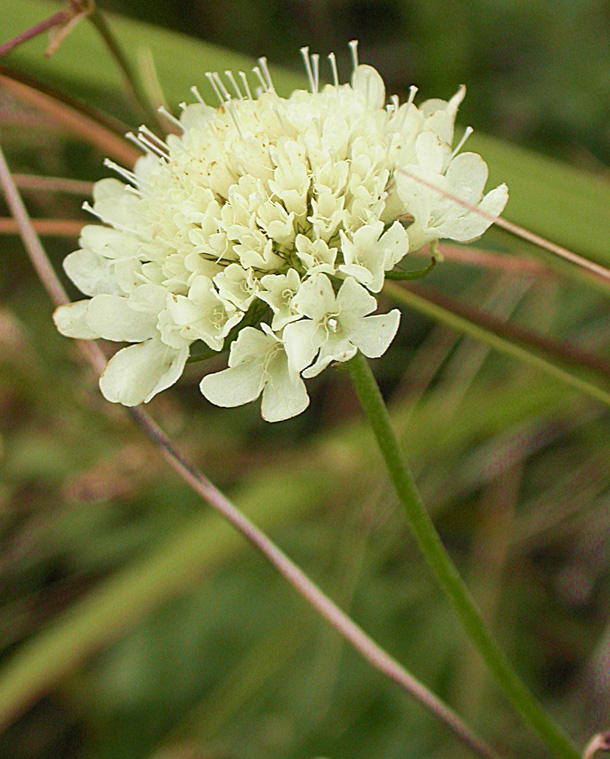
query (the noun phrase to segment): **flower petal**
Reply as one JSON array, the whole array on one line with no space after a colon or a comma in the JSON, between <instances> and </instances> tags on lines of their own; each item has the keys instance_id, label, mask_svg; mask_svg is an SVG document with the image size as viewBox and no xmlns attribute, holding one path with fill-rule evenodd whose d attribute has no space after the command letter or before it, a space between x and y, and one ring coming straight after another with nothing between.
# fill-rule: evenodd
<instances>
[{"instance_id":1,"label":"flower petal","mask_svg":"<svg viewBox=\"0 0 610 759\"><path fill-rule=\"evenodd\" d=\"M167 346L157 339L153 339L121 349L110 359L99 381L101 392L107 400L132 407L150 401L154 395L174 384L182 374L189 352L187 347L177 350Z\"/></svg>"},{"instance_id":2,"label":"flower petal","mask_svg":"<svg viewBox=\"0 0 610 759\"><path fill-rule=\"evenodd\" d=\"M226 407L233 407L245 404L254 400L259 396L263 387L263 369L260 363L252 360L226 369L222 371L205 376L200 383L200 390L206 399L217 406Z\"/></svg>"},{"instance_id":3,"label":"flower petal","mask_svg":"<svg viewBox=\"0 0 610 759\"><path fill-rule=\"evenodd\" d=\"M94 339L100 336L89 328L86 321L86 316L88 307L90 300L86 299L58 307L53 314L53 320L59 332L63 335L67 337L79 339Z\"/></svg>"},{"instance_id":4,"label":"flower petal","mask_svg":"<svg viewBox=\"0 0 610 759\"><path fill-rule=\"evenodd\" d=\"M318 273L311 276L302 283L297 293L292 302L292 306L301 314L317 321L321 321L325 315L332 312L337 304L330 280L325 274Z\"/></svg>"},{"instance_id":5,"label":"flower petal","mask_svg":"<svg viewBox=\"0 0 610 759\"><path fill-rule=\"evenodd\" d=\"M377 358L385 352L396 335L400 320L400 311L395 309L388 313L366 317L359 321L348 337L361 351L364 355L370 358Z\"/></svg>"},{"instance_id":6,"label":"flower petal","mask_svg":"<svg viewBox=\"0 0 610 759\"><path fill-rule=\"evenodd\" d=\"M108 260L90 250L83 249L71 253L64 259L63 266L67 275L80 291L87 295L92 296L100 294L115 294L119 292L113 270Z\"/></svg>"},{"instance_id":7,"label":"flower petal","mask_svg":"<svg viewBox=\"0 0 610 759\"><path fill-rule=\"evenodd\" d=\"M322 332L314 321L305 319L288 324L284 329L282 333L286 351L289 361L298 372L302 371L306 367L313 361L315 355L324 339Z\"/></svg>"},{"instance_id":8,"label":"flower petal","mask_svg":"<svg viewBox=\"0 0 610 759\"><path fill-rule=\"evenodd\" d=\"M476 203L480 201L488 176L488 169L484 160L477 153L467 152L455 157L450 163L446 173L446 177L451 187L451 192L467 202Z\"/></svg>"},{"instance_id":9,"label":"flower petal","mask_svg":"<svg viewBox=\"0 0 610 759\"><path fill-rule=\"evenodd\" d=\"M342 325L346 328L351 329L351 324L376 310L377 306L377 301L366 289L356 282L353 278L349 277L344 282L341 287L337 296L337 303L340 309L340 320Z\"/></svg>"},{"instance_id":10,"label":"flower petal","mask_svg":"<svg viewBox=\"0 0 610 759\"><path fill-rule=\"evenodd\" d=\"M309 397L304 383L298 374L290 371L285 354L280 354L273 360L269 378L263 390L261 410L262 418L269 422L281 421L302 413L309 406Z\"/></svg>"},{"instance_id":11,"label":"flower petal","mask_svg":"<svg viewBox=\"0 0 610 759\"><path fill-rule=\"evenodd\" d=\"M370 109L378 109L383 108L385 101L385 87L383 79L377 71L371 66L364 64L358 66L353 72L351 82L353 89L364 97L367 105Z\"/></svg>"},{"instance_id":12,"label":"flower petal","mask_svg":"<svg viewBox=\"0 0 610 759\"><path fill-rule=\"evenodd\" d=\"M318 358L315 363L303 372L303 377L307 378L311 378L318 375L333 361L344 362L352 358L358 350L349 337L340 337L333 335L322 345Z\"/></svg>"},{"instance_id":13,"label":"flower petal","mask_svg":"<svg viewBox=\"0 0 610 759\"><path fill-rule=\"evenodd\" d=\"M474 211L466 211L461 217L449 219L443 223L439 224L436 230L439 237L451 239L461 242L470 242L481 236L491 225L494 219L498 217L508 200L507 186L503 184L486 194L478 207L483 213L478 213Z\"/></svg>"},{"instance_id":14,"label":"flower petal","mask_svg":"<svg viewBox=\"0 0 610 759\"><path fill-rule=\"evenodd\" d=\"M126 298L114 295L101 294L90 300L86 316L86 321L89 328L99 336L105 339L115 341L139 342L152 338L156 331L157 315L149 314L134 310L130 307Z\"/></svg>"},{"instance_id":15,"label":"flower petal","mask_svg":"<svg viewBox=\"0 0 610 759\"><path fill-rule=\"evenodd\" d=\"M399 221L395 221L385 233L381 237L378 244L380 250L384 257L384 266L385 270L389 270L393 269L395 265L401 261L407 253L409 248L409 241L407 233L404 227Z\"/></svg>"}]
</instances>

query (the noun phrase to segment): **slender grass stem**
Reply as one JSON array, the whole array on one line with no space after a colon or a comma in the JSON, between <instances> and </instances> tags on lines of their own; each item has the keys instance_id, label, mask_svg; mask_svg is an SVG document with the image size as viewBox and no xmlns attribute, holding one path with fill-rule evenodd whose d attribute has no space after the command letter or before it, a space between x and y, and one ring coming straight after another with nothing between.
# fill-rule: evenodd
<instances>
[{"instance_id":1,"label":"slender grass stem","mask_svg":"<svg viewBox=\"0 0 610 759\"><path fill-rule=\"evenodd\" d=\"M373 374L365 357L359 352L347 365L351 379L374 434L400 501L404 508L418 544L439 584L447 596L466 633L506 696L528 724L535 730L555 756L562 759L577 759L579 752L565 733L541 707L531 692L519 677L498 646L446 550L419 495L412 475L403 455L391 424L388 412Z\"/></svg>"},{"instance_id":2,"label":"slender grass stem","mask_svg":"<svg viewBox=\"0 0 610 759\"><path fill-rule=\"evenodd\" d=\"M111 29L104 16L95 8L88 18L103 39L122 74L130 96L151 126L163 126L156 110L152 104L136 70L126 55Z\"/></svg>"}]
</instances>

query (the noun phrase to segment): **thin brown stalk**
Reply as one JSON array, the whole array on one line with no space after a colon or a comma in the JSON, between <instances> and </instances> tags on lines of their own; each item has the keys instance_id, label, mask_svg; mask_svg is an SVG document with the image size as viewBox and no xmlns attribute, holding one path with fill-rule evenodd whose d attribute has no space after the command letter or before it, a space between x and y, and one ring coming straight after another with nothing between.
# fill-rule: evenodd
<instances>
[{"instance_id":1,"label":"thin brown stalk","mask_svg":"<svg viewBox=\"0 0 610 759\"><path fill-rule=\"evenodd\" d=\"M70 21L74 16L72 9L66 8L55 13L20 33L0 46L0 58L12 50L27 41L54 27L63 25Z\"/></svg>"},{"instance_id":2,"label":"thin brown stalk","mask_svg":"<svg viewBox=\"0 0 610 759\"><path fill-rule=\"evenodd\" d=\"M78 237L82 229L86 222L72 220L39 218L31 220L34 230L40 235L44 237L64 237L69 238ZM0 217L0 235L9 235L20 234L20 227L15 218L4 218Z\"/></svg>"},{"instance_id":3,"label":"thin brown stalk","mask_svg":"<svg viewBox=\"0 0 610 759\"><path fill-rule=\"evenodd\" d=\"M93 11L94 7L94 0L90 2L79 2L79 0L71 0L70 4L72 8L72 16L65 21L50 29L50 43L45 53L45 57L51 57L57 50L65 39L76 26L81 21Z\"/></svg>"},{"instance_id":4,"label":"thin brown stalk","mask_svg":"<svg viewBox=\"0 0 610 759\"><path fill-rule=\"evenodd\" d=\"M42 176L30 174L14 174L13 179L18 188L39 191L44 191L83 196L89 196L92 194L94 183L92 182L60 177L46 176Z\"/></svg>"},{"instance_id":5,"label":"thin brown stalk","mask_svg":"<svg viewBox=\"0 0 610 759\"><path fill-rule=\"evenodd\" d=\"M518 256L499 253L491 250L474 247L468 247L455 244L443 244L439 245L439 250L446 260L466 265L511 272L532 274L545 277L553 276L553 272L541 261Z\"/></svg>"},{"instance_id":6,"label":"thin brown stalk","mask_svg":"<svg viewBox=\"0 0 610 759\"><path fill-rule=\"evenodd\" d=\"M117 131L103 123L102 119L69 102L58 93L25 77L3 69L0 73L0 84L20 99L32 105L46 114L55 122L60 124L71 132L80 135L89 143L98 147L103 154L130 168L141 155L140 151L125 140Z\"/></svg>"},{"instance_id":7,"label":"thin brown stalk","mask_svg":"<svg viewBox=\"0 0 610 759\"><path fill-rule=\"evenodd\" d=\"M542 352L563 362L581 368L586 368L604 376L606 379L610 378L610 362L602 357L591 354L574 345L541 335L528 328L515 324L509 324L495 316L463 303L444 294L434 291L430 288L412 284L400 284L410 290L429 301L449 311L491 331L500 336Z\"/></svg>"},{"instance_id":8,"label":"thin brown stalk","mask_svg":"<svg viewBox=\"0 0 610 759\"><path fill-rule=\"evenodd\" d=\"M400 173L435 191L459 205L489 221L499 227L561 258L574 264L606 282L610 283L610 270L575 253L514 223L500 217L496 217L473 204L423 178L403 169L397 169Z\"/></svg>"},{"instance_id":9,"label":"thin brown stalk","mask_svg":"<svg viewBox=\"0 0 610 759\"><path fill-rule=\"evenodd\" d=\"M385 675L428 710L474 752L485 759L500 759L498 754L467 726L458 715L441 701L382 648L313 583L295 563L224 496L192 463L188 461L164 431L140 408L129 409L130 416L179 476L256 548L312 607L331 625L378 671ZM56 306L66 304L69 300L29 219L27 212L0 147L0 180L10 208L19 224L23 243L42 282ZM106 359L96 343L87 343L89 360L97 372L103 371Z\"/></svg>"}]
</instances>

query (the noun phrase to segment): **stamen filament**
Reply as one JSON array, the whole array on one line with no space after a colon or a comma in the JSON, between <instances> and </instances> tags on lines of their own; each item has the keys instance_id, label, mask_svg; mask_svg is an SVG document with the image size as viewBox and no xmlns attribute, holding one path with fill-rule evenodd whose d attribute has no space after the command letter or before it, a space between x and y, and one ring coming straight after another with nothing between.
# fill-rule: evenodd
<instances>
[{"instance_id":1,"label":"stamen filament","mask_svg":"<svg viewBox=\"0 0 610 759\"><path fill-rule=\"evenodd\" d=\"M304 61L305 68L309 83L310 87L312 93L315 93L315 83L309 55L309 47L305 46L299 50L300 51Z\"/></svg>"},{"instance_id":2,"label":"stamen filament","mask_svg":"<svg viewBox=\"0 0 610 759\"><path fill-rule=\"evenodd\" d=\"M224 103L224 99L221 93L215 80L212 72L206 72L205 75L209 81L221 105Z\"/></svg>"},{"instance_id":3,"label":"stamen filament","mask_svg":"<svg viewBox=\"0 0 610 759\"><path fill-rule=\"evenodd\" d=\"M339 79L335 53L331 52L328 56L330 62L333 78L333 83L335 87L339 87Z\"/></svg>"}]
</instances>

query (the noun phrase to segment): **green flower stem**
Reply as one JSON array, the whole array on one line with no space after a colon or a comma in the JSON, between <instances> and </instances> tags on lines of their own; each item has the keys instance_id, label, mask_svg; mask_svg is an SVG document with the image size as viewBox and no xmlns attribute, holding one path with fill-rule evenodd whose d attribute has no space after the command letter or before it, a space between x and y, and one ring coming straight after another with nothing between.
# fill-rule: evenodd
<instances>
[{"instance_id":1,"label":"green flower stem","mask_svg":"<svg viewBox=\"0 0 610 759\"><path fill-rule=\"evenodd\" d=\"M496 681L515 708L543 740L556 757L563 759L579 759L580 753L565 733L540 706L533 695L517 674L498 646L443 545L418 493L413 477L405 460L390 422L390 418L377 384L365 357L360 352L346 364L361 404L370 423L398 496L405 510L417 542L438 582L446 594L471 642L482 657Z\"/></svg>"},{"instance_id":2,"label":"green flower stem","mask_svg":"<svg viewBox=\"0 0 610 759\"><path fill-rule=\"evenodd\" d=\"M103 15L100 11L94 8L88 17L91 22L103 39L122 74L129 94L134 103L151 127L159 125L159 116L148 96L135 69L127 57Z\"/></svg>"}]
</instances>

